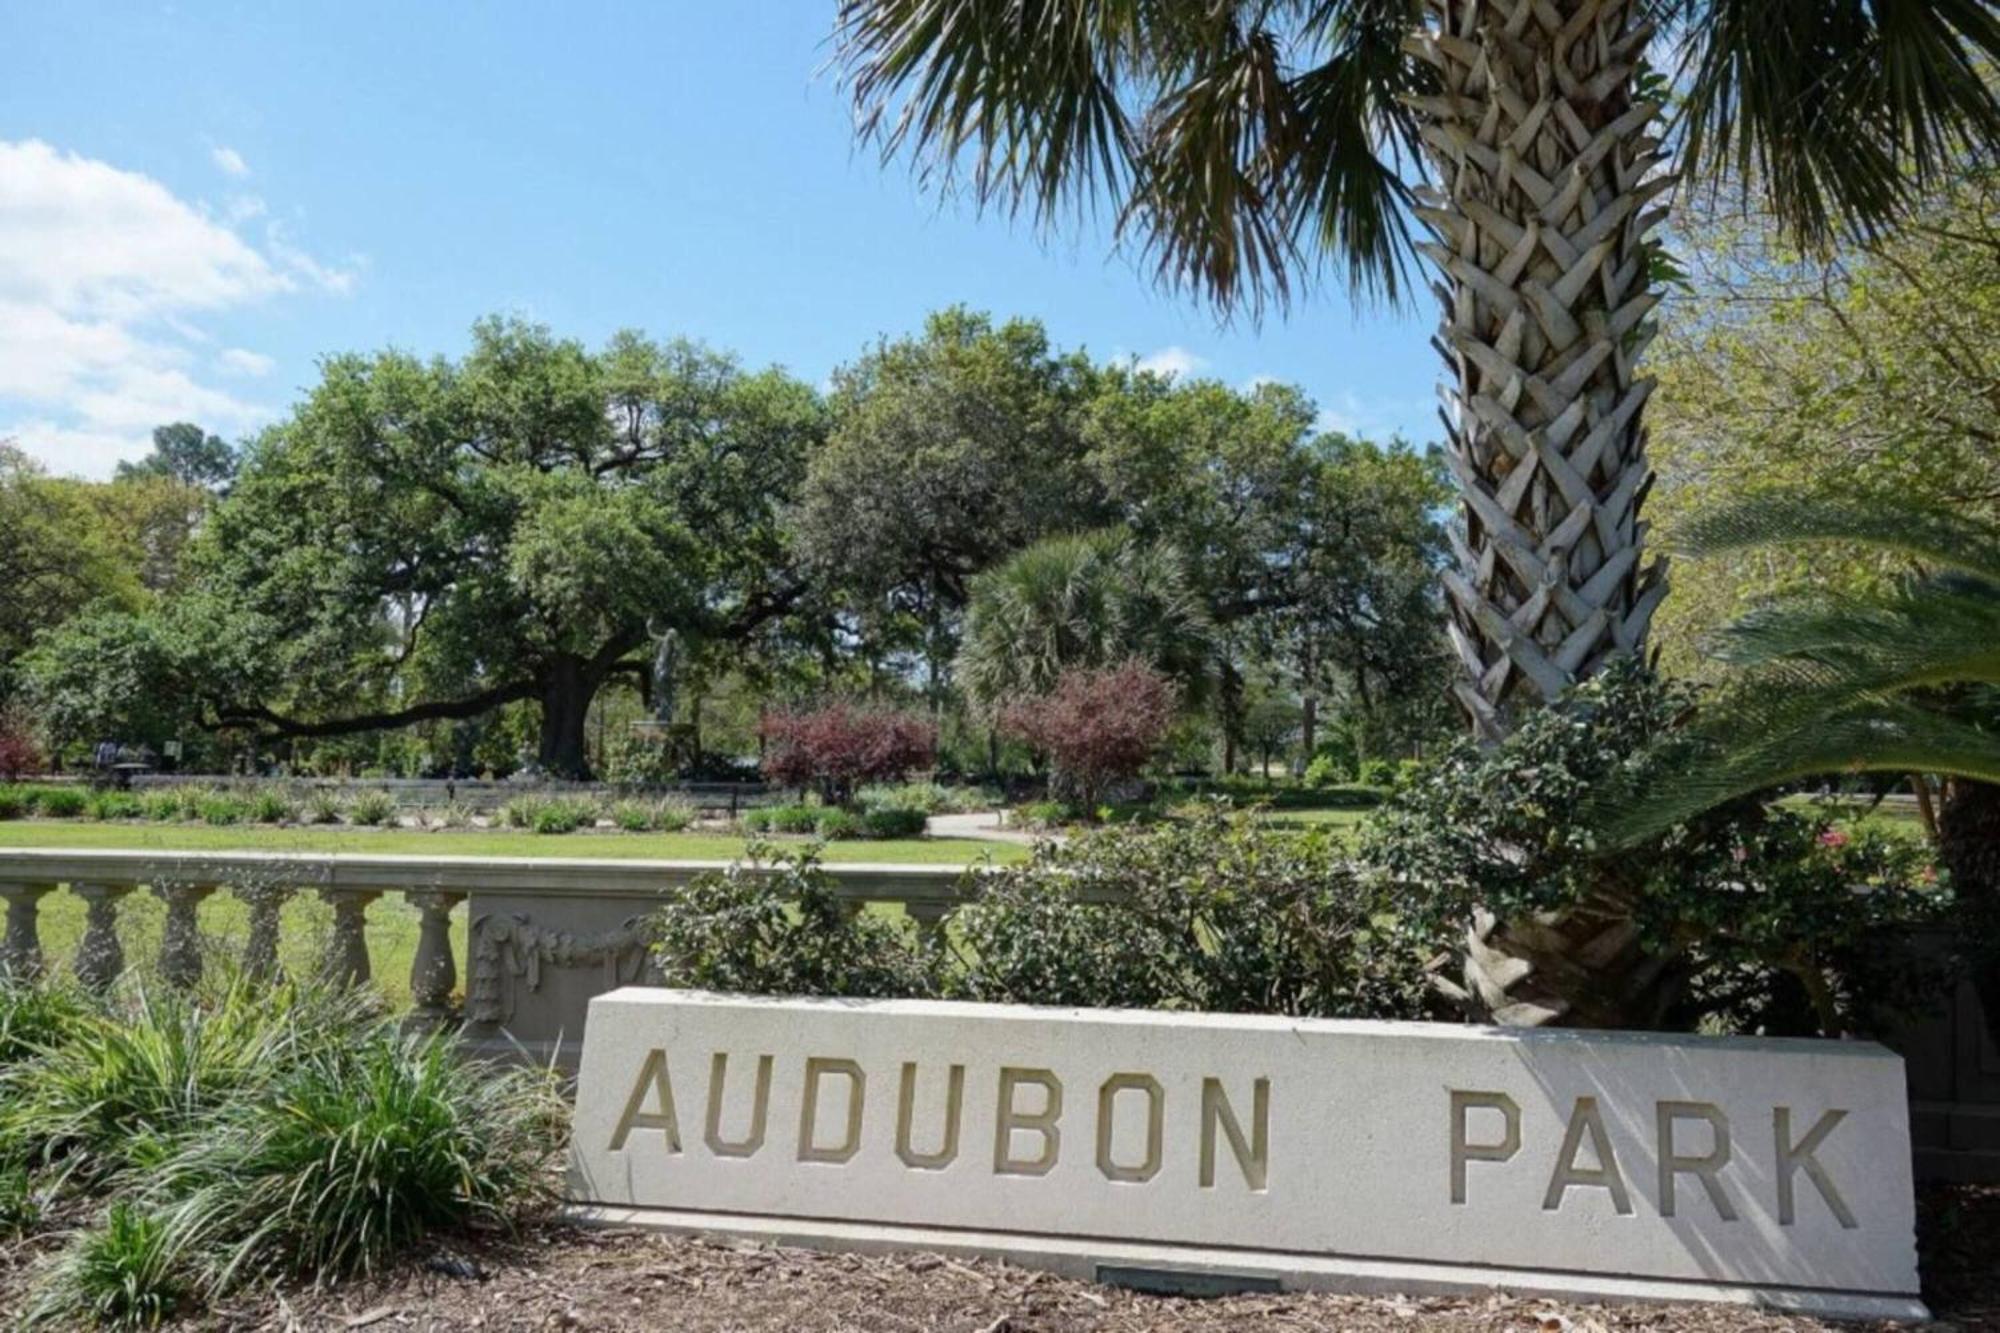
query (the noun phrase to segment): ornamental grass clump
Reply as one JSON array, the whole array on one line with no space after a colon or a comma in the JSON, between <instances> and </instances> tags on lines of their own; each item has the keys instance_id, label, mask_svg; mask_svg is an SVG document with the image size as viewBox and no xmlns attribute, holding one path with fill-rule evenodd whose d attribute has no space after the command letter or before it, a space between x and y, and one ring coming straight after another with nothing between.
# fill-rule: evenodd
<instances>
[{"instance_id":1,"label":"ornamental grass clump","mask_svg":"<svg viewBox=\"0 0 2000 1333\"><path fill-rule=\"evenodd\" d=\"M359 826L375 827L394 823L396 818L396 807L394 799L388 792L380 790L369 790L358 793L349 804L346 813L350 822Z\"/></svg>"},{"instance_id":2,"label":"ornamental grass clump","mask_svg":"<svg viewBox=\"0 0 2000 1333\"><path fill-rule=\"evenodd\" d=\"M30 1325L69 1327L88 1325L117 1330L153 1328L196 1304L196 1294L188 1270L187 1237L172 1218L125 1199L112 1203L98 1223L81 1232L58 1259L29 1314Z\"/></svg>"},{"instance_id":3,"label":"ornamental grass clump","mask_svg":"<svg viewBox=\"0 0 2000 1333\"><path fill-rule=\"evenodd\" d=\"M81 788L69 787L47 786L31 789L34 808L43 818L62 819L72 819L85 815L89 802L89 793Z\"/></svg>"}]
</instances>

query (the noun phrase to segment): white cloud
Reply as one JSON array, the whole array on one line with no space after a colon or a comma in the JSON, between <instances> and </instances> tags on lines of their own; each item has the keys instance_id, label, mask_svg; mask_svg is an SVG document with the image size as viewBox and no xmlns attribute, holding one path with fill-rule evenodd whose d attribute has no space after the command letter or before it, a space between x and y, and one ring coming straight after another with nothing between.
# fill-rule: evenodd
<instances>
[{"instance_id":1,"label":"white cloud","mask_svg":"<svg viewBox=\"0 0 2000 1333\"><path fill-rule=\"evenodd\" d=\"M1185 348L1178 345L1169 345L1136 359L1135 366L1138 370L1164 376L1170 376L1185 379L1200 371L1208 364L1206 360Z\"/></svg>"},{"instance_id":2,"label":"white cloud","mask_svg":"<svg viewBox=\"0 0 2000 1333\"><path fill-rule=\"evenodd\" d=\"M273 415L269 407L199 379L201 362L232 374L255 377L271 369L270 358L241 347L209 356L202 318L279 296L310 291L344 293L353 283L353 272L323 265L271 227L260 241L236 229L256 214L232 206L225 220L179 198L152 178L33 141L0 141L0 437L17 436L24 447L57 470L104 476L119 459L143 455L154 425L187 418L225 435L246 431Z\"/></svg>"},{"instance_id":3,"label":"white cloud","mask_svg":"<svg viewBox=\"0 0 2000 1333\"><path fill-rule=\"evenodd\" d=\"M234 149L226 146L217 146L211 149L211 158L216 167L229 177L244 178L251 174L249 166L241 154Z\"/></svg>"},{"instance_id":4,"label":"white cloud","mask_svg":"<svg viewBox=\"0 0 2000 1333\"><path fill-rule=\"evenodd\" d=\"M260 377L267 374L273 369L275 362L271 357L242 348L230 348L225 350L216 358L219 367L227 373L249 377Z\"/></svg>"}]
</instances>

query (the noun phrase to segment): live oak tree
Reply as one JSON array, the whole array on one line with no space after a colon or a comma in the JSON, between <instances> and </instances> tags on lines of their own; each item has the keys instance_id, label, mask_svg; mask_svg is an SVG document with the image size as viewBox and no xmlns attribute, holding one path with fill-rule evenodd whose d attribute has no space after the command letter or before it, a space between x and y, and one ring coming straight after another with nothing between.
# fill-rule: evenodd
<instances>
[{"instance_id":1,"label":"live oak tree","mask_svg":"<svg viewBox=\"0 0 2000 1333\"><path fill-rule=\"evenodd\" d=\"M305 402L251 446L231 495L204 527L193 555L198 586L175 606L184 622L214 617L215 661L201 684L215 724L251 729L269 738L335 736L435 719L472 717L516 700L540 704L539 763L554 774L584 774L586 712L609 679L645 680L650 631L672 626L696 646L746 637L797 600L804 586L788 567L779 516L822 432L821 409L811 389L776 371L751 374L702 347L620 334L598 353L516 320L479 323L464 359L423 361L399 352L329 357Z\"/></svg>"},{"instance_id":2,"label":"live oak tree","mask_svg":"<svg viewBox=\"0 0 2000 1333\"><path fill-rule=\"evenodd\" d=\"M1949 168L1955 142L2000 143L2000 102L1981 65L2000 55L2000 19L1985 0L1001 0L842 0L836 35L866 135L915 154L928 179L1049 220L1102 198L1168 282L1198 288L1227 307L1288 298L1329 259L1359 288L1396 296L1407 285L1408 219L1420 221L1443 315L1437 341L1451 389L1447 457L1462 505L1447 586L1462 677L1455 692L1482 737L1504 737L1516 717L1617 656L1639 653L1666 586L1659 564L1645 559L1640 509L1651 483L1642 412L1651 388L1636 364L1652 332L1653 229L1677 174L1699 181L1736 166L1790 231L1808 243L1891 225L1915 189ZM1593 959L1626 959L1624 914L1584 911L1521 934L1497 923L1478 941L1505 959L1490 991L1521 992L1505 1009L1519 1022L1548 1021L1568 1012L1565 975L1594 986ZM1662 122L1669 86L1646 65L1649 51L1677 61L1674 120Z\"/></svg>"}]
</instances>

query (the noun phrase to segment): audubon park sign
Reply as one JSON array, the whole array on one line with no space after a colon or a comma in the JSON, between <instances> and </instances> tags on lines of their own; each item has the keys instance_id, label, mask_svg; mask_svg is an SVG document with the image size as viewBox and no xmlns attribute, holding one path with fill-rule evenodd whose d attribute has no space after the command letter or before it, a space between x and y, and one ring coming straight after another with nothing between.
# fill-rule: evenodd
<instances>
[{"instance_id":1,"label":"audubon park sign","mask_svg":"<svg viewBox=\"0 0 2000 1333\"><path fill-rule=\"evenodd\" d=\"M991 1254L1075 1274L1180 1283L1409 1292L1506 1289L1578 1297L1737 1300L1835 1315L1920 1318L1906 1098L1901 1060L1875 1044L1481 1029L1439 1025L1036 1008L920 1001L779 1000L627 987L591 1001L580 1073L570 1188L575 1214L591 1219L854 1248L914 1247Z\"/></svg>"}]
</instances>

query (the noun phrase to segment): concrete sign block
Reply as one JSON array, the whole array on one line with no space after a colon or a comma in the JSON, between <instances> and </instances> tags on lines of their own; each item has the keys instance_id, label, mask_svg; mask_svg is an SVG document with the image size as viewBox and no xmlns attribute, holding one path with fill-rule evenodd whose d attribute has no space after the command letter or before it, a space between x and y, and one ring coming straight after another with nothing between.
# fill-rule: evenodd
<instances>
[{"instance_id":1,"label":"concrete sign block","mask_svg":"<svg viewBox=\"0 0 2000 1333\"><path fill-rule=\"evenodd\" d=\"M586 1218L852 1247L909 1246L994 1254L1090 1277L1107 1268L1219 1275L1301 1288L1420 1291L1510 1290L1578 1297L1734 1300L1836 1315L1920 1318L1908 1124L1901 1060L1876 1044L1464 1028L1459 1026L896 1001L777 1000L629 987L590 1001L574 1129L571 1198Z\"/></svg>"}]
</instances>

